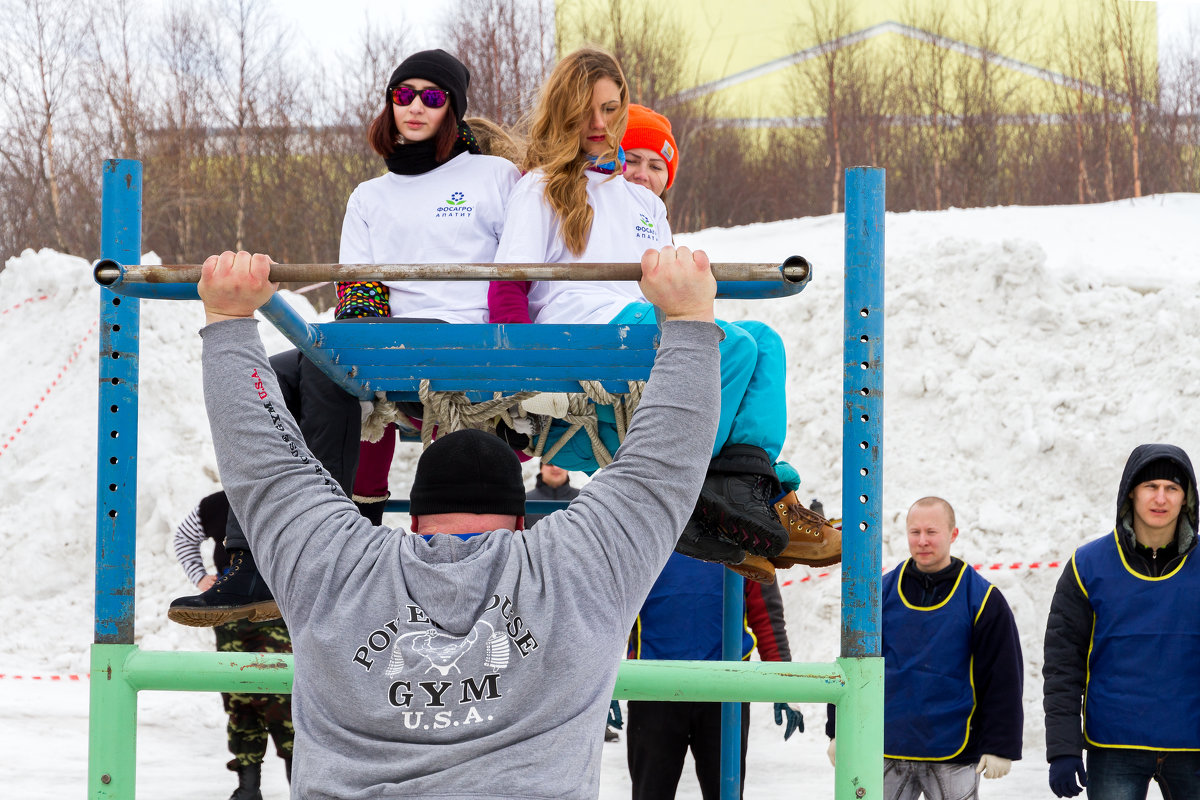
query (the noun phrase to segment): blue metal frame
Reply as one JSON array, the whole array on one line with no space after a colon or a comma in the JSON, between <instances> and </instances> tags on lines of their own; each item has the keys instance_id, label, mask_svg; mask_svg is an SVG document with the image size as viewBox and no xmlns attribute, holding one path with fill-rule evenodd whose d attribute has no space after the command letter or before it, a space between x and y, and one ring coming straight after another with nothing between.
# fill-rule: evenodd
<instances>
[{"instance_id":1,"label":"blue metal frame","mask_svg":"<svg viewBox=\"0 0 1200 800\"><path fill-rule=\"evenodd\" d=\"M770 665L743 665L752 672L818 679L821 698L838 703L839 736L846 725L853 726L858 749L837 760L837 798L876 796L882 789L882 667L880 637L883 340L884 172L878 168L847 169L843 456L843 546L841 654L837 665L792 665L821 675L782 672ZM96 598L89 761L89 798L133 796L134 749L112 746L103 722L107 714L122 719L121 730L136 724L136 691L148 688L171 688L172 683L140 683L129 666L135 661L133 610L136 487L139 297L194 299L194 285L135 284L101 291L100 397L97 490ZM339 365L339 347L369 344L351 325L309 326L278 297L263 312L304 352L353 395L370 398L376 385L396 398L414 390L411 385L389 384L384 367L403 361L373 358L356 370ZM141 165L134 161L105 161L101 256L123 264L138 263L141 246ZM648 372L658 338L652 325L584 333L575 326L549 347L583 353L574 360L585 365L588 356L617 352L621 381ZM723 703L722 798L740 795L740 702ZM744 614L742 577L726 571L722 657L740 662ZM503 326L485 326L494 352L517 346L525 352L540 345L519 342L534 329L505 330ZM723 284L726 296L761 296L762 286ZM646 662L635 671L642 673L689 668L676 662ZM166 657L183 655L206 665L215 654L161 654ZM562 504L530 503L530 513L543 513ZM498 367L486 357L470 366L484 371ZM714 685L710 699L739 695ZM406 324L404 337L433 335ZM389 501L388 511L407 510L406 501ZM456 335L469 336L468 326L456 326ZM547 336L548 326L538 326L538 339ZM431 365L414 363L424 376ZM621 688L622 697L638 696ZM217 671L213 686L223 683Z\"/></svg>"}]
</instances>

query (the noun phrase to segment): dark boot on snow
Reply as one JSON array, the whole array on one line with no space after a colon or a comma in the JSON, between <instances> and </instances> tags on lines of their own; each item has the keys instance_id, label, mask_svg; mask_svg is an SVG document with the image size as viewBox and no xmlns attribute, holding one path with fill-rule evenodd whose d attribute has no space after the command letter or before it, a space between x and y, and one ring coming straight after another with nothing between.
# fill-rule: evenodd
<instances>
[{"instance_id":1,"label":"dark boot on snow","mask_svg":"<svg viewBox=\"0 0 1200 800\"><path fill-rule=\"evenodd\" d=\"M228 568L207 591L199 595L177 598L169 605L168 618L174 622L194 627L210 627L242 619L257 622L281 618L280 611L265 581L259 573L249 550L233 549L228 551L230 564Z\"/></svg>"},{"instance_id":2,"label":"dark boot on snow","mask_svg":"<svg viewBox=\"0 0 1200 800\"><path fill-rule=\"evenodd\" d=\"M789 543L788 533L773 509L772 502L782 491L767 453L757 446L736 444L726 446L712 460L695 509L707 527L714 529L723 539L744 549L747 554L768 558L778 555Z\"/></svg>"},{"instance_id":3,"label":"dark boot on snow","mask_svg":"<svg viewBox=\"0 0 1200 800\"><path fill-rule=\"evenodd\" d=\"M261 763L249 764L251 765L238 766L237 771L239 779L239 785L230 797L230 800L263 800L261 792Z\"/></svg>"}]
</instances>

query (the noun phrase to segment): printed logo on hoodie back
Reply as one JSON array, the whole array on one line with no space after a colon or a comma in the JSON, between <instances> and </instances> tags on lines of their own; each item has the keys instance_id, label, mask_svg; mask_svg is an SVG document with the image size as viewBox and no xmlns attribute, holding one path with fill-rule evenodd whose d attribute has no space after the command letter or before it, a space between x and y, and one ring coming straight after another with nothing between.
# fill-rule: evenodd
<instances>
[{"instance_id":1,"label":"printed logo on hoodie back","mask_svg":"<svg viewBox=\"0 0 1200 800\"><path fill-rule=\"evenodd\" d=\"M407 605L397 616L369 634L350 659L378 682L378 701L395 710L406 730L439 730L493 722L493 707L505 692L504 677L509 667L539 650L538 640L516 611L515 603L508 596L494 595L478 621L466 635L458 636L439 629L418 605Z\"/></svg>"}]
</instances>

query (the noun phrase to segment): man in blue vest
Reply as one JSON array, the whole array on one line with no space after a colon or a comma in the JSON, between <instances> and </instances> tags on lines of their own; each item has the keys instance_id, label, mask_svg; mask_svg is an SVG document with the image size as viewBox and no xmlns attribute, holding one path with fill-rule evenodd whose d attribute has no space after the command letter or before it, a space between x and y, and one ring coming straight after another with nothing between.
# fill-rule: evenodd
<instances>
[{"instance_id":1,"label":"man in blue vest","mask_svg":"<svg viewBox=\"0 0 1200 800\"><path fill-rule=\"evenodd\" d=\"M1001 778L1021 756L1023 717L1023 659L1014 617L1001 592L961 560L950 555L950 545L958 536L954 512L947 500L926 496L911 506L906 523L910 558L884 576L882 586L882 649L885 661L884 797L890 800L914 800L923 795L930 800L955 800L978 797L979 776ZM834 709L831 705L826 735L834 736ZM829 753L833 761L836 747L831 741Z\"/></svg>"},{"instance_id":2,"label":"man in blue vest","mask_svg":"<svg viewBox=\"0 0 1200 800\"><path fill-rule=\"evenodd\" d=\"M687 753L691 751L702 798L713 800L721 795L721 703L631 700L628 704L627 753L633 800L669 800L676 797ZM691 558L674 552L649 592L631 632L628 655L630 659L721 660L724 566ZM742 659L747 659L756 647L762 661L791 661L791 655L786 630L781 592L777 585L745 580L745 626L743 630ZM802 713L786 703L774 703L775 724L782 726L784 739L804 730ZM745 783L750 703L743 703L741 717L741 782Z\"/></svg>"},{"instance_id":3,"label":"man in blue vest","mask_svg":"<svg viewBox=\"0 0 1200 800\"><path fill-rule=\"evenodd\" d=\"M1047 622L1044 665L1044 703L1050 787L1058 797L1075 797L1086 787L1091 800L1145 797L1151 778L1158 782L1164 798L1200 798L1200 685L1192 671L1200 660L1200 560L1190 556L1196 544L1197 502L1195 474L1186 452L1171 444L1146 444L1133 449L1119 484L1115 529L1077 549L1058 582ZM1088 750L1086 768L1081 753Z\"/></svg>"}]
</instances>

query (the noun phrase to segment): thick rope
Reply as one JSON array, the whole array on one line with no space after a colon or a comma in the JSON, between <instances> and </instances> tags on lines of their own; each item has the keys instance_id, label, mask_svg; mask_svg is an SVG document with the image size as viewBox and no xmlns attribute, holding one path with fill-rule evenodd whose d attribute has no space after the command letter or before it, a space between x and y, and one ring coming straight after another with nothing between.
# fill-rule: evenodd
<instances>
[{"instance_id":1,"label":"thick rope","mask_svg":"<svg viewBox=\"0 0 1200 800\"><path fill-rule=\"evenodd\" d=\"M495 430L497 420L508 414L508 409L515 403L532 396L535 392L522 392L505 397L496 392L492 400L472 403L464 392L435 392L430 390L428 380L422 380L419 387L419 394L423 407L423 421L421 432L422 447L429 447L435 426L443 434L469 428L491 432Z\"/></svg>"},{"instance_id":2,"label":"thick rope","mask_svg":"<svg viewBox=\"0 0 1200 800\"><path fill-rule=\"evenodd\" d=\"M499 421L515 429L517 419L532 419L534 429L537 433L534 443L524 451L533 457L551 460L578 431L585 431L590 441L594 458L600 467L607 466L613 458L600 436L596 405L612 406L619 443L623 442L633 414L641 400L644 382L630 381L627 394L611 394L597 381L580 381L582 392L568 394L568 411L562 419L569 426L547 450L552 417L528 414L519 404L537 392L520 392L506 397L497 391L492 399L473 404L463 392L430 392L428 381L421 381L419 392L424 409L421 436L423 447L429 447L435 426L441 434L467 428L494 431Z\"/></svg>"}]
</instances>

